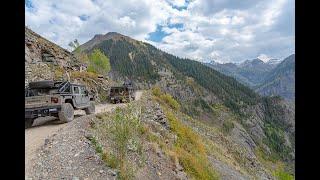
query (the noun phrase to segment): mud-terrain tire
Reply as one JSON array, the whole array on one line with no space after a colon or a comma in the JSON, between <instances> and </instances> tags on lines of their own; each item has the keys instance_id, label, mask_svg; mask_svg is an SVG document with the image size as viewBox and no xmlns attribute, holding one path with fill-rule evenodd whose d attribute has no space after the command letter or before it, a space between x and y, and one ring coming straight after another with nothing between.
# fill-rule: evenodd
<instances>
[{"instance_id":1,"label":"mud-terrain tire","mask_svg":"<svg viewBox=\"0 0 320 180\"><path fill-rule=\"evenodd\" d=\"M58 113L58 115L60 122L67 123L67 122L71 122L74 118L74 110L73 106L69 103L65 103L61 105L61 109Z\"/></svg>"},{"instance_id":2,"label":"mud-terrain tire","mask_svg":"<svg viewBox=\"0 0 320 180\"><path fill-rule=\"evenodd\" d=\"M54 87L54 81L50 80L42 80L44 81L31 82L29 83L29 87L33 89L40 88L50 88Z\"/></svg>"},{"instance_id":3,"label":"mud-terrain tire","mask_svg":"<svg viewBox=\"0 0 320 180\"><path fill-rule=\"evenodd\" d=\"M88 107L84 109L86 114L88 115L96 113L95 112L95 106L94 102L91 101L89 104L90 104L89 107Z\"/></svg>"},{"instance_id":4,"label":"mud-terrain tire","mask_svg":"<svg viewBox=\"0 0 320 180\"><path fill-rule=\"evenodd\" d=\"M34 119L25 119L25 129L32 127L32 125L34 121Z\"/></svg>"}]
</instances>

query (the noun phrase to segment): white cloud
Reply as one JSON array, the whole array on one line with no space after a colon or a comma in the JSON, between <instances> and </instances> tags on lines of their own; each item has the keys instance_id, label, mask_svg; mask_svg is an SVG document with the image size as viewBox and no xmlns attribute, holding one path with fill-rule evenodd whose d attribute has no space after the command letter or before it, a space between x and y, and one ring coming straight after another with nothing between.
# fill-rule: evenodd
<instances>
[{"instance_id":1,"label":"white cloud","mask_svg":"<svg viewBox=\"0 0 320 180\"><path fill-rule=\"evenodd\" d=\"M186 5L186 4L185 0L167 0L167 2L170 2L168 3L178 7L182 7Z\"/></svg>"},{"instance_id":2,"label":"white cloud","mask_svg":"<svg viewBox=\"0 0 320 180\"><path fill-rule=\"evenodd\" d=\"M37 33L66 48L69 42L77 38L81 44L86 42L96 34L104 34L111 31L118 32L136 39L148 42L172 54L202 61L213 59L220 62L241 61L263 55L274 58L282 58L294 52L294 0L243 0L239 1L221 0L195 0L188 3L184 0L159 0L155 1L145 0L70 0L66 1L32 0L34 9L26 9L26 24ZM151 32L155 32L158 26L162 27L162 31L167 34L160 42L153 42L149 40ZM174 24L183 24L183 28L177 28ZM85 21L81 19L82 15L86 17ZM179 10L175 7L186 7Z\"/></svg>"}]
</instances>

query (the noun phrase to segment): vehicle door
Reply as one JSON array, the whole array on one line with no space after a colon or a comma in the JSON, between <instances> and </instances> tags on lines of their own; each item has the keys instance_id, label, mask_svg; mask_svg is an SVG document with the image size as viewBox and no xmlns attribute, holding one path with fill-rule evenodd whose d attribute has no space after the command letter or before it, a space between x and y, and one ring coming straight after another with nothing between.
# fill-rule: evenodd
<instances>
[{"instance_id":1,"label":"vehicle door","mask_svg":"<svg viewBox=\"0 0 320 180\"><path fill-rule=\"evenodd\" d=\"M80 89L82 105L89 105L90 99L88 92L84 86L81 86Z\"/></svg>"},{"instance_id":2,"label":"vehicle door","mask_svg":"<svg viewBox=\"0 0 320 180\"><path fill-rule=\"evenodd\" d=\"M82 97L80 93L80 87L78 86L72 86L72 90L74 102L76 107L78 107L82 106Z\"/></svg>"}]
</instances>

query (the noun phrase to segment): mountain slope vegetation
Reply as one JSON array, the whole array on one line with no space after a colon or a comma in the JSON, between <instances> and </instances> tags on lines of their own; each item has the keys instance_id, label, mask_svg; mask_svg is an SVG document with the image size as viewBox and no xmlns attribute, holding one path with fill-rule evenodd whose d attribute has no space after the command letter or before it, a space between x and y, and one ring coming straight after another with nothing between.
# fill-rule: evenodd
<instances>
[{"instance_id":1,"label":"mountain slope vegetation","mask_svg":"<svg viewBox=\"0 0 320 180\"><path fill-rule=\"evenodd\" d=\"M159 87L162 91L171 95L181 106L181 111L189 116L202 122L211 127L215 127L219 129L246 149L248 158L257 158L261 154L256 151L262 152L263 156L269 161L285 163L286 171L293 174L293 168L291 165L294 160L294 110L287 104L283 100L276 97L262 97L233 78L225 75L199 62L188 59L182 59L162 51L149 44L135 40L117 33L107 33L109 34L96 36L91 40L79 47L80 52L90 54L97 48L102 52L110 59L111 69L109 75L113 80L126 79L130 79L140 88L148 89L155 86ZM267 169L267 165L262 165Z\"/></svg>"}]
</instances>

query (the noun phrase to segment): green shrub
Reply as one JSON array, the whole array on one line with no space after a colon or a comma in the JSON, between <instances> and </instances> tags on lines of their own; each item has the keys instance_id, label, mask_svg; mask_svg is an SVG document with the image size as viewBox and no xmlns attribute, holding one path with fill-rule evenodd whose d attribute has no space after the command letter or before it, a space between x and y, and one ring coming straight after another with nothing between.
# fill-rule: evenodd
<instances>
[{"instance_id":1,"label":"green shrub","mask_svg":"<svg viewBox=\"0 0 320 180\"><path fill-rule=\"evenodd\" d=\"M169 94L167 93L163 93L160 88L161 87L155 86L157 87L153 87L152 90L153 95L157 97L164 103L168 105L172 108L176 110L178 110L180 108L180 104Z\"/></svg>"},{"instance_id":2,"label":"green shrub","mask_svg":"<svg viewBox=\"0 0 320 180\"><path fill-rule=\"evenodd\" d=\"M180 108L180 104L169 94L165 93L167 94L164 94L160 95L160 99L161 99L172 108L176 110L178 110Z\"/></svg>"},{"instance_id":3,"label":"green shrub","mask_svg":"<svg viewBox=\"0 0 320 180\"><path fill-rule=\"evenodd\" d=\"M152 90L153 95L154 95L158 97L162 94L160 87L156 86L157 87L153 87Z\"/></svg>"},{"instance_id":4,"label":"green shrub","mask_svg":"<svg viewBox=\"0 0 320 180\"><path fill-rule=\"evenodd\" d=\"M123 179L128 179L131 174L127 174L132 171L129 166L128 161L126 160L128 152L128 145L136 145L138 152L140 147L139 141L137 141L138 137L144 131L140 124L139 115L132 105L128 105L128 107L123 109L119 108L120 107L116 108L115 113L111 120L111 126L108 127L108 133L112 140L113 144L113 148L115 155L116 160L112 158L108 160L110 165L117 161L119 168L120 172L119 177Z\"/></svg>"},{"instance_id":5,"label":"green shrub","mask_svg":"<svg viewBox=\"0 0 320 180\"><path fill-rule=\"evenodd\" d=\"M223 131L227 133L229 133L234 127L234 125L232 121L230 120L225 120L223 123Z\"/></svg>"},{"instance_id":6,"label":"green shrub","mask_svg":"<svg viewBox=\"0 0 320 180\"><path fill-rule=\"evenodd\" d=\"M194 106L201 107L201 109L202 109L207 112L213 112L212 108L210 107L206 101L201 98L197 98L194 102Z\"/></svg>"},{"instance_id":7,"label":"green shrub","mask_svg":"<svg viewBox=\"0 0 320 180\"><path fill-rule=\"evenodd\" d=\"M266 137L264 140L266 144L270 147L273 153L273 155L272 153L273 158L277 159L281 158L282 159L289 157L289 153L290 151L289 147L285 146L285 144L284 131L280 128L279 128L275 125L273 123L269 122L270 123L265 123L264 132L265 130Z\"/></svg>"},{"instance_id":8,"label":"green shrub","mask_svg":"<svg viewBox=\"0 0 320 180\"><path fill-rule=\"evenodd\" d=\"M90 72L92 72L102 74L107 74L111 69L110 61L108 57L103 54L99 49L94 49L92 53L89 56L89 65L87 70Z\"/></svg>"},{"instance_id":9,"label":"green shrub","mask_svg":"<svg viewBox=\"0 0 320 180\"><path fill-rule=\"evenodd\" d=\"M286 172L282 169L279 169L274 172L274 176L279 180L293 180L294 178L294 176Z\"/></svg>"},{"instance_id":10,"label":"green shrub","mask_svg":"<svg viewBox=\"0 0 320 180\"><path fill-rule=\"evenodd\" d=\"M93 145L95 149L98 154L102 155L103 151L102 147L97 141L95 137L93 137L89 139Z\"/></svg>"},{"instance_id":11,"label":"green shrub","mask_svg":"<svg viewBox=\"0 0 320 180\"><path fill-rule=\"evenodd\" d=\"M108 153L103 153L102 158L103 160L107 165L108 166L112 168L118 168L119 164L118 160L116 156L114 154L110 153L106 154Z\"/></svg>"}]
</instances>

